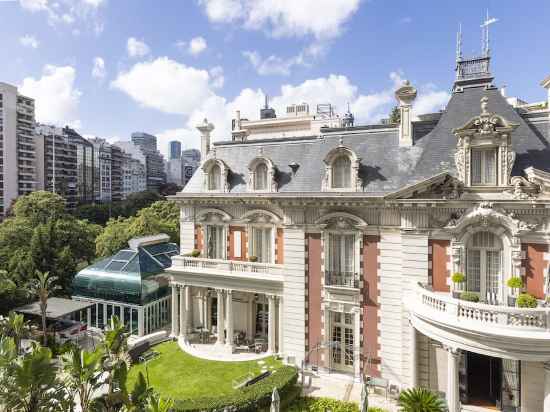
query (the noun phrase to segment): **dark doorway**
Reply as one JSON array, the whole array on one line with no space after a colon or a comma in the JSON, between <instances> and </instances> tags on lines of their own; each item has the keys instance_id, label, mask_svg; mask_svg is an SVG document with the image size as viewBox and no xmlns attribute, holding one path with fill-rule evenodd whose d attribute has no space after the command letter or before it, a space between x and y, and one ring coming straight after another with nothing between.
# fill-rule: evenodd
<instances>
[{"instance_id":1,"label":"dark doorway","mask_svg":"<svg viewBox=\"0 0 550 412\"><path fill-rule=\"evenodd\" d=\"M472 405L483 407L495 407L500 406L501 395L502 369L502 360L499 358L495 358L483 355L467 352L467 360L468 403Z\"/></svg>"}]
</instances>

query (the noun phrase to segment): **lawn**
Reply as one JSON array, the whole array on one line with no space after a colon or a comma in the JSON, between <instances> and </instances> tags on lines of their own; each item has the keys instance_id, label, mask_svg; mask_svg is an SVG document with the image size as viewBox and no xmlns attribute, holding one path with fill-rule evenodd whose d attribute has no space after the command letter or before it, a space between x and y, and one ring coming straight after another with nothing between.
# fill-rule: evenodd
<instances>
[{"instance_id":1,"label":"lawn","mask_svg":"<svg viewBox=\"0 0 550 412\"><path fill-rule=\"evenodd\" d=\"M229 394L233 392L233 380L243 378L249 373L256 374L260 373L262 367L257 361L235 362L226 362L205 360L194 357L186 353L174 342L167 342L153 347L160 355L147 363L149 382L161 395L175 399L190 399L209 396ZM141 370L146 378L145 364L138 364L131 367L129 374L129 388L132 388ZM282 366L281 362L272 357L262 359L269 369L270 365L275 369Z\"/></svg>"}]
</instances>

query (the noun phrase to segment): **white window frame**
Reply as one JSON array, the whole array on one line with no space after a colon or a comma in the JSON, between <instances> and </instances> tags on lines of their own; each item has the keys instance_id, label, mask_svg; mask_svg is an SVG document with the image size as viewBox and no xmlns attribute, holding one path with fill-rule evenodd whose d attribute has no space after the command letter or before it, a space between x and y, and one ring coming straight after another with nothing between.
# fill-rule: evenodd
<instances>
[{"instance_id":1,"label":"white window frame","mask_svg":"<svg viewBox=\"0 0 550 412\"><path fill-rule=\"evenodd\" d=\"M259 162L256 166L254 170L253 186L255 191L267 191L270 189L268 189L270 184L269 179L269 166L264 162ZM260 177L258 171L261 166L265 169L265 176L263 176L263 182L261 182ZM263 183L263 187L259 187L259 183Z\"/></svg>"},{"instance_id":2,"label":"white window frame","mask_svg":"<svg viewBox=\"0 0 550 412\"><path fill-rule=\"evenodd\" d=\"M259 263L266 263L273 264L275 261L275 250L276 234L277 230L276 226L269 224L251 224L247 226L247 243L248 257L253 256L259 257L256 250L256 246L254 243L253 233L255 229L270 229L271 233L270 258L268 262L262 262L258 260Z\"/></svg>"},{"instance_id":3,"label":"white window frame","mask_svg":"<svg viewBox=\"0 0 550 412\"><path fill-rule=\"evenodd\" d=\"M499 170L498 163L498 147L472 147L470 153L471 159L470 163L471 173L470 171L471 186L497 186L499 181L498 170ZM488 161L488 155L490 152L493 156L494 162L493 166L494 172L492 181L488 181L487 171ZM479 182L476 181L476 175L475 171L477 164L475 161L474 153L479 153Z\"/></svg>"},{"instance_id":4,"label":"white window frame","mask_svg":"<svg viewBox=\"0 0 550 412\"><path fill-rule=\"evenodd\" d=\"M335 157L331 165L331 188L333 189L350 190L352 187L352 162L349 156L343 153ZM345 169L342 173L341 177L337 175L337 164L341 159L346 162ZM342 179L342 185L336 185L336 179Z\"/></svg>"},{"instance_id":5,"label":"white window frame","mask_svg":"<svg viewBox=\"0 0 550 412\"><path fill-rule=\"evenodd\" d=\"M488 268L489 252L499 252L499 265L498 270L496 270L498 277L496 290L493 291L497 300L502 296L503 284L504 256L504 244L501 238L496 234L490 231L478 231L473 233L468 240L466 250L466 268L467 290L470 290L470 285L472 281L471 276L470 266L473 252L479 252L479 268L475 268L479 273L479 290L472 290L475 292L479 292L481 300L485 300L489 291L487 283L488 281L487 267ZM475 236L482 233L488 233L493 236L494 242L492 246L474 246L473 244Z\"/></svg>"},{"instance_id":6,"label":"white window frame","mask_svg":"<svg viewBox=\"0 0 550 412\"><path fill-rule=\"evenodd\" d=\"M208 245L210 233L210 228L214 227L219 228L222 230L221 237L221 244L222 242L221 249L222 247L221 253L221 257L215 258L210 259L227 260L227 241L228 225L217 224L207 223L203 223L203 233L204 237L203 242L203 256L210 258L208 254Z\"/></svg>"},{"instance_id":7,"label":"white window frame","mask_svg":"<svg viewBox=\"0 0 550 412\"><path fill-rule=\"evenodd\" d=\"M323 246L324 256L322 268L323 274L326 274L330 267L331 257L329 256L330 250L330 235L349 235L354 236L353 249L353 273L354 279L356 276L358 281L360 284L361 275L360 270L362 242L363 233L355 230L325 230L322 237L323 241ZM324 285L327 286L333 286L338 287L337 285Z\"/></svg>"}]
</instances>

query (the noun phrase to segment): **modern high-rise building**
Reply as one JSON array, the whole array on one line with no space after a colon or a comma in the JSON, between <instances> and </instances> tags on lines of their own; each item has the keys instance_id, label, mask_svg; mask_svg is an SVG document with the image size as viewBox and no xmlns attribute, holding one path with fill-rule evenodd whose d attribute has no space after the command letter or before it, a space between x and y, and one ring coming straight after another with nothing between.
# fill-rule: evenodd
<instances>
[{"instance_id":1,"label":"modern high-rise building","mask_svg":"<svg viewBox=\"0 0 550 412\"><path fill-rule=\"evenodd\" d=\"M120 201L124 198L123 189L123 172L124 154L123 150L119 147L115 145L111 145L111 193L112 201Z\"/></svg>"},{"instance_id":2,"label":"modern high-rise building","mask_svg":"<svg viewBox=\"0 0 550 412\"><path fill-rule=\"evenodd\" d=\"M169 183L174 183L179 186L183 186L183 167L181 158L170 158L166 163L166 181Z\"/></svg>"},{"instance_id":3,"label":"modern high-rise building","mask_svg":"<svg viewBox=\"0 0 550 412\"><path fill-rule=\"evenodd\" d=\"M33 99L19 94L15 86L0 82L0 217L4 216L14 200L19 196L27 194L36 189L36 159L34 134L35 120L35 108Z\"/></svg>"},{"instance_id":4,"label":"modern high-rise building","mask_svg":"<svg viewBox=\"0 0 550 412\"><path fill-rule=\"evenodd\" d=\"M133 157L132 154L123 151L122 175L123 177L123 189L122 191L123 199L127 198L129 194L144 191L146 190L146 173L145 162Z\"/></svg>"},{"instance_id":5,"label":"modern high-rise building","mask_svg":"<svg viewBox=\"0 0 550 412\"><path fill-rule=\"evenodd\" d=\"M201 154L199 150L195 149L187 149L182 152L182 186L185 186L189 180L190 180L200 164L201 158Z\"/></svg>"},{"instance_id":6,"label":"modern high-rise building","mask_svg":"<svg viewBox=\"0 0 550 412\"><path fill-rule=\"evenodd\" d=\"M111 174L112 170L111 145L107 143L105 139L96 137L89 140L94 146L94 179L97 183L94 187L94 199L98 202L112 202L112 186Z\"/></svg>"},{"instance_id":7,"label":"modern high-rise building","mask_svg":"<svg viewBox=\"0 0 550 412\"><path fill-rule=\"evenodd\" d=\"M132 133L131 139L133 144L139 147L146 160L147 184L147 190L156 191L158 192L160 187L166 180L166 176L164 166L163 157L157 149L157 139L155 136L141 132Z\"/></svg>"},{"instance_id":8,"label":"modern high-rise building","mask_svg":"<svg viewBox=\"0 0 550 412\"><path fill-rule=\"evenodd\" d=\"M49 191L60 195L66 200L66 208L70 210L76 207L78 200L78 178L77 155L77 145L64 133L64 129L48 125L37 125L35 132L36 164L36 172L37 182L36 189Z\"/></svg>"},{"instance_id":9,"label":"modern high-rise building","mask_svg":"<svg viewBox=\"0 0 550 412\"><path fill-rule=\"evenodd\" d=\"M77 204L84 204L94 202L94 187L97 183L94 179L94 148L93 144L72 129L67 126L63 130L64 135L76 146L77 154Z\"/></svg>"},{"instance_id":10,"label":"modern high-rise building","mask_svg":"<svg viewBox=\"0 0 550 412\"><path fill-rule=\"evenodd\" d=\"M181 157L182 151L181 146L181 142L177 141L172 141L169 143L170 147L170 160L175 159L180 159Z\"/></svg>"}]
</instances>

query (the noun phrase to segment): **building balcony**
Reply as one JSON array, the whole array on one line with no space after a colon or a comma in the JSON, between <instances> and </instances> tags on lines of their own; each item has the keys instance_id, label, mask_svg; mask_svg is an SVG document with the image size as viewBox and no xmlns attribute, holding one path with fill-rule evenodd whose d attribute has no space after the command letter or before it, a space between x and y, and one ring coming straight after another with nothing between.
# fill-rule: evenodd
<instances>
[{"instance_id":1,"label":"building balcony","mask_svg":"<svg viewBox=\"0 0 550 412\"><path fill-rule=\"evenodd\" d=\"M344 288L359 289L359 274L354 272L325 271L325 286L330 287L339 287Z\"/></svg>"},{"instance_id":2,"label":"building balcony","mask_svg":"<svg viewBox=\"0 0 550 412\"><path fill-rule=\"evenodd\" d=\"M239 279L270 282L278 282L282 283L284 279L283 272L283 265L277 264L263 263L243 261L238 261L192 257L179 255L172 257L172 265L168 270L176 273L185 273L197 275L205 274L204 275L221 277Z\"/></svg>"},{"instance_id":3,"label":"building balcony","mask_svg":"<svg viewBox=\"0 0 550 412\"><path fill-rule=\"evenodd\" d=\"M411 295L404 298L411 314L411 321L415 328L426 335L441 342L445 345L488 355L535 361L547 359L550 355L550 308L546 307L530 308L511 307L466 301L454 298L450 293L432 291L419 283Z\"/></svg>"}]
</instances>

